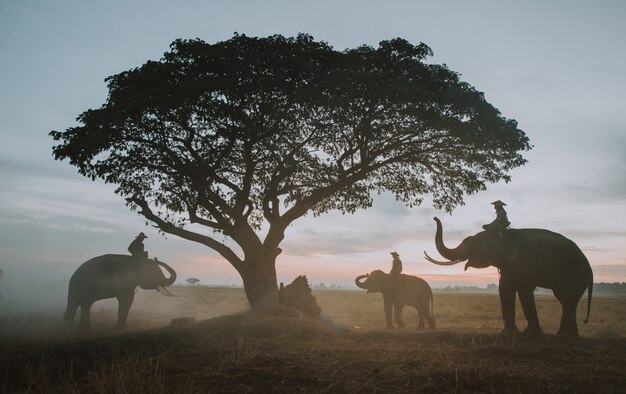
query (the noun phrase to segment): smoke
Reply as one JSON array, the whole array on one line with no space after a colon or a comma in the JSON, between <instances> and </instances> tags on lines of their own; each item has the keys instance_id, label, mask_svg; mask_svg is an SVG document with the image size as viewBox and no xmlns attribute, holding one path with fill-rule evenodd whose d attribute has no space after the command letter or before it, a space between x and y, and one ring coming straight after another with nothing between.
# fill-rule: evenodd
<instances>
[{"instance_id":1,"label":"smoke","mask_svg":"<svg viewBox=\"0 0 626 394\"><path fill-rule=\"evenodd\" d=\"M69 277L62 270L61 272L43 267L35 267L16 269L12 266L2 268L3 274L0 278L0 314L5 314L42 312L60 309L64 307L67 291L67 285Z\"/></svg>"}]
</instances>

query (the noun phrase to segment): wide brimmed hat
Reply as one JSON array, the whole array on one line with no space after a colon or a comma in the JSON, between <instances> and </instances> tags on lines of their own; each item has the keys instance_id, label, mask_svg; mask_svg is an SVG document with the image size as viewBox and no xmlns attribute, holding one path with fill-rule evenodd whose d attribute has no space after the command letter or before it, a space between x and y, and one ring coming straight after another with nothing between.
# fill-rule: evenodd
<instances>
[{"instance_id":1,"label":"wide brimmed hat","mask_svg":"<svg viewBox=\"0 0 626 394\"><path fill-rule=\"evenodd\" d=\"M394 251L394 252L389 253L394 257L399 257L399 254L398 253Z\"/></svg>"},{"instance_id":2,"label":"wide brimmed hat","mask_svg":"<svg viewBox=\"0 0 626 394\"><path fill-rule=\"evenodd\" d=\"M143 239L148 238L143 232L140 232L137 236L136 238L141 238Z\"/></svg>"},{"instance_id":3,"label":"wide brimmed hat","mask_svg":"<svg viewBox=\"0 0 626 394\"><path fill-rule=\"evenodd\" d=\"M498 200L491 203L492 204L496 206L504 206L508 205L500 200Z\"/></svg>"}]
</instances>

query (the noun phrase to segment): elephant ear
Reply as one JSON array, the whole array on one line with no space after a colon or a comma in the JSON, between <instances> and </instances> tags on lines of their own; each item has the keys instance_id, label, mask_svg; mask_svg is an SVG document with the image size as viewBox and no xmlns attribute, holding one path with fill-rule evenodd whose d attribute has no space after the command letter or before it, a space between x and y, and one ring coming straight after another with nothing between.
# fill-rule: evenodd
<instances>
[{"instance_id":1,"label":"elephant ear","mask_svg":"<svg viewBox=\"0 0 626 394\"><path fill-rule=\"evenodd\" d=\"M503 257L500 260L501 262L501 268L508 266L514 262L518 257L518 253L516 249L517 244L515 241L517 237L517 233L515 229L510 229L503 232L501 236L501 242L499 254Z\"/></svg>"},{"instance_id":2,"label":"elephant ear","mask_svg":"<svg viewBox=\"0 0 626 394\"><path fill-rule=\"evenodd\" d=\"M392 279L392 276L387 274L383 281L384 284L383 285L386 291L392 290L392 287L395 285Z\"/></svg>"},{"instance_id":3,"label":"elephant ear","mask_svg":"<svg viewBox=\"0 0 626 394\"><path fill-rule=\"evenodd\" d=\"M366 282L367 284L366 288L368 293L372 293L383 292L387 291L389 288L389 283L388 279L389 275L380 270L375 270L370 273Z\"/></svg>"},{"instance_id":4,"label":"elephant ear","mask_svg":"<svg viewBox=\"0 0 626 394\"><path fill-rule=\"evenodd\" d=\"M165 280L165 276L159 267L157 263L151 260L145 260L140 262L139 261L138 276L138 285L143 289L148 290L157 289L157 286L161 286L163 281Z\"/></svg>"}]
</instances>

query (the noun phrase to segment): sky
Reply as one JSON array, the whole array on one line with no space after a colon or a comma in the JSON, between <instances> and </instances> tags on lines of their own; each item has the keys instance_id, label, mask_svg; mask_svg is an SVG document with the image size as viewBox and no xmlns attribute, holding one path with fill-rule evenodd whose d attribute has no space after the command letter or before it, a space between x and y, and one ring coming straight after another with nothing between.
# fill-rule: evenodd
<instances>
[{"instance_id":1,"label":"sky","mask_svg":"<svg viewBox=\"0 0 626 394\"><path fill-rule=\"evenodd\" d=\"M242 284L237 272L213 250L172 236L163 236L136 213L129 211L111 185L81 177L69 163L52 160L50 131L76 126L76 117L87 109L101 107L107 96L105 78L160 58L176 38L199 38L210 43L227 40L236 32L252 36L309 34L339 50L367 44L376 47L380 41L400 37L414 43L425 42L435 53L429 62L446 64L482 93L505 117L516 119L535 147L525 155L529 163L511 172L512 182L488 185L488 190L469 197L451 215L434 209L428 199L419 207L407 208L389 195L376 196L373 207L350 216L335 212L318 217L308 216L293 223L287 232L277 264L278 281L289 282L303 273L311 282L352 286L354 277L376 269L390 270L392 250L400 253L405 273L424 277L434 288L450 285L485 285L498 282L496 268L464 271L462 266L438 267L423 259L423 250L435 257L433 216L442 218L447 246L453 246L495 218L491 201L504 200L512 227L548 228L575 240L590 260L597 282L626 282L626 74L623 70L626 63L626 2L620 1L342 1L167 1L113 0L104 2L0 0L0 270L0 294L5 305L27 299L33 305L64 301L69 276L85 260L106 253L123 253L137 233L144 231L147 251L174 266L181 280L194 276L206 285Z\"/></svg>"}]
</instances>

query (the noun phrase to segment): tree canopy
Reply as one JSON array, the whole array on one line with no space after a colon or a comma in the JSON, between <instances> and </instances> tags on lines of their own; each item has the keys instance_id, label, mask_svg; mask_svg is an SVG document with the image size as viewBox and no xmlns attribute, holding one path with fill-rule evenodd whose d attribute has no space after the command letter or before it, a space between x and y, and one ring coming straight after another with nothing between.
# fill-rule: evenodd
<instances>
[{"instance_id":1,"label":"tree canopy","mask_svg":"<svg viewBox=\"0 0 626 394\"><path fill-rule=\"evenodd\" d=\"M450 211L463 202L463 196L484 190L487 184L509 179L508 171L525 163L522 152L531 148L527 137L514 120L505 118L482 94L446 66L424 61L433 53L426 44L414 45L400 38L381 42L377 48L366 46L338 51L306 34L288 38L278 35L261 38L235 34L231 39L211 45L199 39L174 41L161 59L107 78L109 97L100 108L87 110L78 117L79 126L49 133L58 144L52 148L55 159L68 159L83 175L117 185L116 193L127 198L128 204L163 231L206 245L220 253L241 273L251 305L259 298L276 299L275 260L287 225L311 211L316 215L335 209L349 213L371 206L373 192L390 192L409 206L419 205L426 194L432 196L435 207ZM215 233L229 237L241 247L242 254L232 250Z\"/></svg>"}]
</instances>

